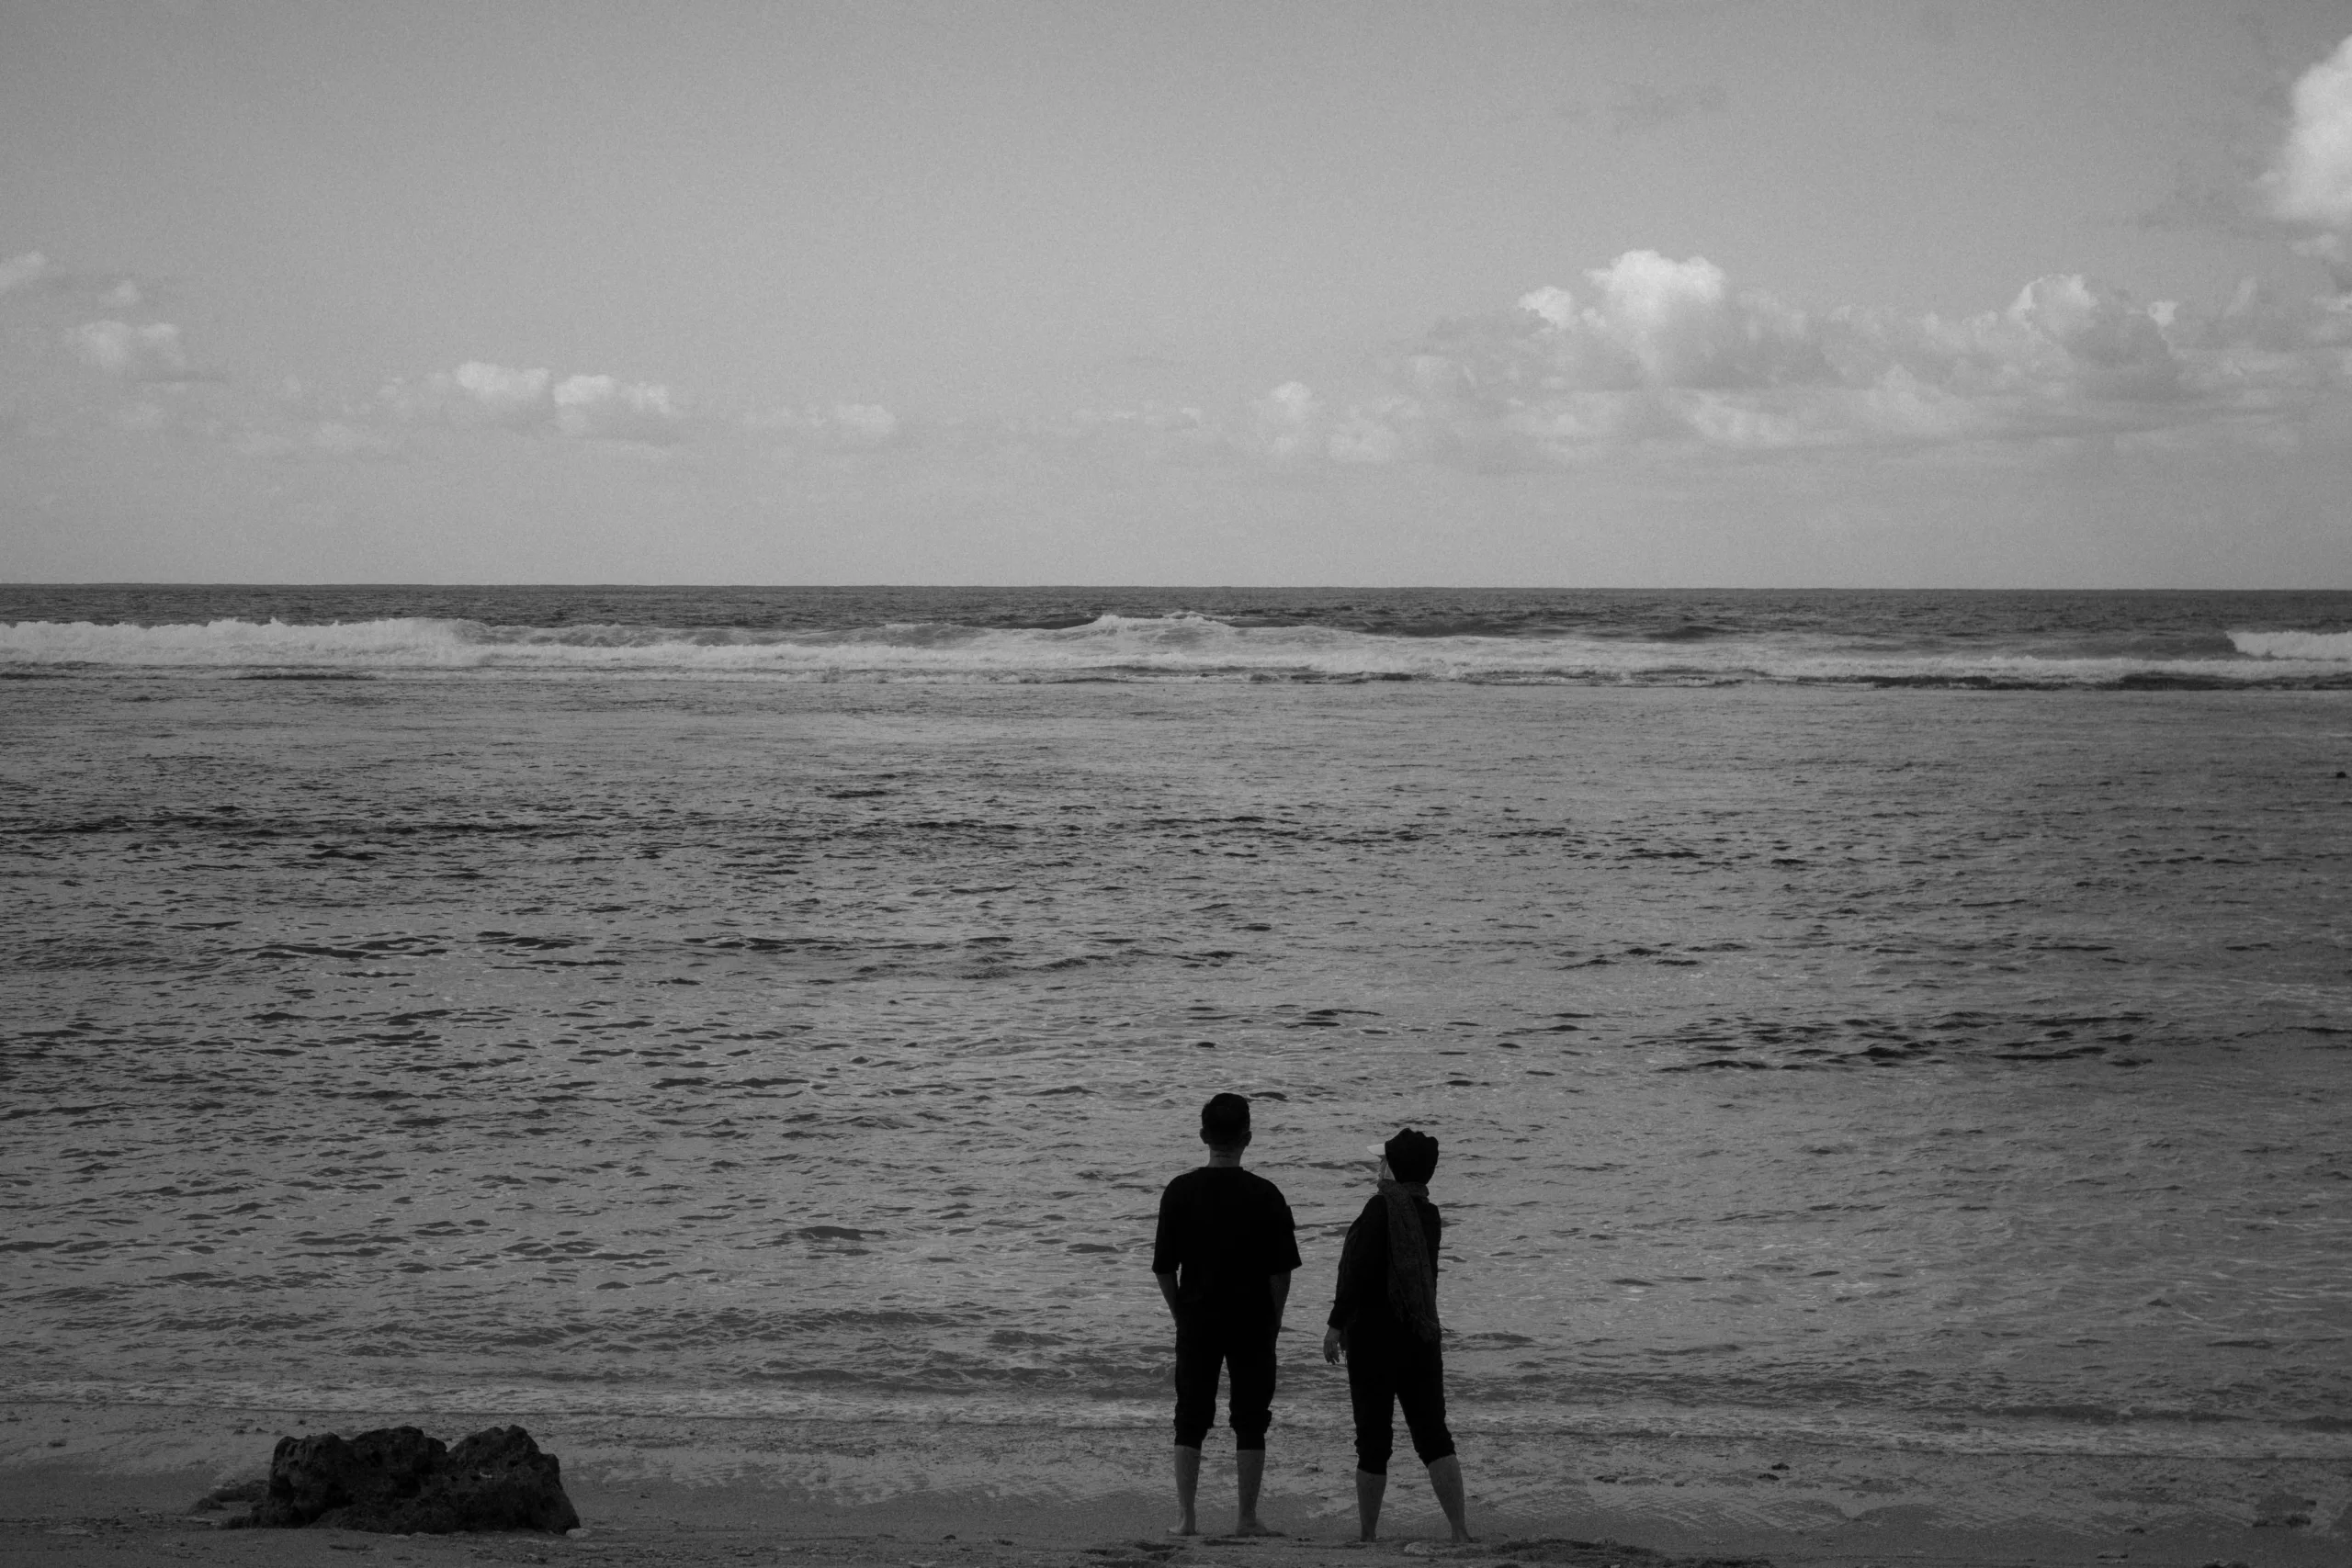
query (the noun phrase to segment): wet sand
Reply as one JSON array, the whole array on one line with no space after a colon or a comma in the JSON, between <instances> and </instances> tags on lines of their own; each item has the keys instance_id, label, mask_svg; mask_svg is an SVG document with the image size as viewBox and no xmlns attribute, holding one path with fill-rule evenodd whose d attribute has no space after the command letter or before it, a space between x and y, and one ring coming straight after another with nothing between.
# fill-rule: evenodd
<instances>
[{"instance_id":1,"label":"wet sand","mask_svg":"<svg viewBox=\"0 0 2352 1568\"><path fill-rule=\"evenodd\" d=\"M1314 1433L1275 1442L1262 1513L1280 1539L1169 1540L1165 1438L1159 1431L591 1416L529 1418L535 1436L563 1461L566 1485L584 1521L581 1536L378 1537L342 1531L224 1531L194 1503L222 1482L262 1473L280 1432L354 1431L408 1420L451 1438L502 1416L19 1403L0 1413L0 1562L62 1568L195 1562L288 1564L537 1562L840 1564L844 1568L1316 1568L1435 1556L1497 1564L1663 1568L1716 1558L1763 1558L1777 1565L2197 1568L2215 1562L2280 1568L2343 1562L2352 1525L2352 1478L2340 1460L1924 1452L1749 1439L1577 1439L1493 1438L1464 1446L1478 1546L1454 1551L1410 1461L1396 1471L1380 1543L1354 1547L1348 1456ZM1230 1520L1231 1450L1213 1438L1203 1483L1204 1527L1214 1533Z\"/></svg>"}]
</instances>

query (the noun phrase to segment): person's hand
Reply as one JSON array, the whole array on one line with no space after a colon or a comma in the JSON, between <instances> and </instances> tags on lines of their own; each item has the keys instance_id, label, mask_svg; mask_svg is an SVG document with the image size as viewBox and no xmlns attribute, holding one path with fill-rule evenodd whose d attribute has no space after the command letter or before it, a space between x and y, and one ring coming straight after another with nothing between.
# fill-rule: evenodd
<instances>
[{"instance_id":1,"label":"person's hand","mask_svg":"<svg viewBox=\"0 0 2352 1568\"><path fill-rule=\"evenodd\" d=\"M1328 1363L1338 1365L1342 1361L1344 1355L1344 1345L1340 1331L1335 1327L1328 1327L1323 1341L1323 1355Z\"/></svg>"}]
</instances>

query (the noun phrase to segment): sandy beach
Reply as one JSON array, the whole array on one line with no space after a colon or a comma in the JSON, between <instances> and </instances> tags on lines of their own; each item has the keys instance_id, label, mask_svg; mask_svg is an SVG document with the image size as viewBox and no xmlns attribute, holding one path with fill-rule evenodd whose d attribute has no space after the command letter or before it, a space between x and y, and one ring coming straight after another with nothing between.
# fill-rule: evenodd
<instances>
[{"instance_id":1,"label":"sandy beach","mask_svg":"<svg viewBox=\"0 0 2352 1568\"><path fill-rule=\"evenodd\" d=\"M277 1436L412 1422L450 1438L504 1417L424 1413L232 1410L62 1402L17 1404L0 1416L0 1559L15 1564L280 1563L555 1562L677 1564L782 1562L910 1568L1204 1568L1224 1562L1317 1568L1365 1560L1351 1538L1345 1450L1277 1431L1263 1513L1281 1537L1245 1542L1215 1535L1229 1520L1231 1449L1213 1440L1203 1486L1204 1536L1178 1543L1166 1538L1165 1441L1159 1430L1101 1431L751 1420L532 1417L535 1435L562 1460L567 1488L584 1519L580 1536L375 1537L337 1530L228 1532L195 1504L217 1484L265 1472ZM1374 1558L1454 1556L1484 1563L1660 1563L1654 1559L1767 1559L1774 1564L2131 1564L2132 1568L2290 1568L2344 1562L2352 1483L2340 1461L2011 1453L1951 1454L1747 1440L1629 1438L1564 1445L1522 1438L1465 1444L1476 1547L1445 1548L1442 1522L1415 1476L1400 1470Z\"/></svg>"}]
</instances>

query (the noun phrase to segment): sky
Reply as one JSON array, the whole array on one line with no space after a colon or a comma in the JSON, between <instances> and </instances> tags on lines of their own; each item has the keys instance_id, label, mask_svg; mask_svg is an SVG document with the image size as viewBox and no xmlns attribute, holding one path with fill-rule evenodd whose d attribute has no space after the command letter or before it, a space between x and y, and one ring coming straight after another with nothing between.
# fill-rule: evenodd
<instances>
[{"instance_id":1,"label":"sky","mask_svg":"<svg viewBox=\"0 0 2352 1568\"><path fill-rule=\"evenodd\" d=\"M2352 14L2340 0L1356 0L715 4L0 0L0 581L2352 588Z\"/></svg>"}]
</instances>

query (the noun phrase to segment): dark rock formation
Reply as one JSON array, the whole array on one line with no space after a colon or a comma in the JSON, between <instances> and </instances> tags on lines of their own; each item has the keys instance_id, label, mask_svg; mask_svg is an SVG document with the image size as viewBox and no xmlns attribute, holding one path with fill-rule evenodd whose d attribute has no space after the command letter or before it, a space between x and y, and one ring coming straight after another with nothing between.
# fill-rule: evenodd
<instances>
[{"instance_id":1,"label":"dark rock formation","mask_svg":"<svg viewBox=\"0 0 2352 1568\"><path fill-rule=\"evenodd\" d=\"M348 1441L334 1434L280 1439L273 1457L267 1491L249 1515L230 1522L232 1526L294 1528L314 1526L387 1533L524 1529L560 1532L578 1526L578 1515L561 1487L558 1458L541 1452L524 1427L488 1428L462 1439L453 1450L412 1426L363 1432Z\"/></svg>"},{"instance_id":2,"label":"dark rock formation","mask_svg":"<svg viewBox=\"0 0 2352 1568\"><path fill-rule=\"evenodd\" d=\"M221 1484L203 1495L192 1506L191 1512L216 1511L234 1503L257 1504L266 1497L268 1483L266 1477L254 1477Z\"/></svg>"},{"instance_id":3,"label":"dark rock formation","mask_svg":"<svg viewBox=\"0 0 2352 1568\"><path fill-rule=\"evenodd\" d=\"M266 1492L243 1523L261 1527L289 1528L310 1525L333 1512L381 1509L418 1499L425 1479L447 1455L446 1445L411 1426L364 1432L349 1441L333 1433L279 1439L273 1455Z\"/></svg>"}]
</instances>

